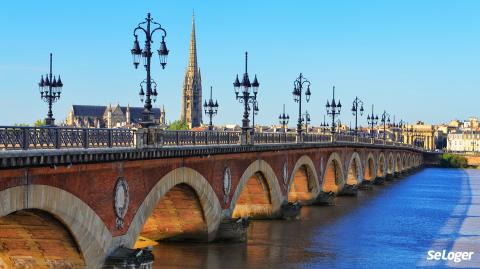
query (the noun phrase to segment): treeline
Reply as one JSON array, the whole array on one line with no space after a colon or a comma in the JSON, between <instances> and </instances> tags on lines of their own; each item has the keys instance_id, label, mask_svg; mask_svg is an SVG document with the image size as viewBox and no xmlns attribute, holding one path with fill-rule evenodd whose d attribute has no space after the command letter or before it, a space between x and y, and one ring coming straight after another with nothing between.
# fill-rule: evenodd
<instances>
[{"instance_id":1,"label":"treeline","mask_svg":"<svg viewBox=\"0 0 480 269\"><path fill-rule=\"evenodd\" d=\"M468 167L468 163L467 160L464 156L454 154L446 153L441 156L440 162L440 166L442 167L449 168L464 168Z\"/></svg>"}]
</instances>

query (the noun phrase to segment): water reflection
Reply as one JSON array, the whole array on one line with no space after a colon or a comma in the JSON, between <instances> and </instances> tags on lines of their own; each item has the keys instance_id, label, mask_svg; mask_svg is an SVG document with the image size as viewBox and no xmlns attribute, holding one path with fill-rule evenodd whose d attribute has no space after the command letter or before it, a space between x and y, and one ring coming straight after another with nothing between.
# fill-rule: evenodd
<instances>
[{"instance_id":1,"label":"water reflection","mask_svg":"<svg viewBox=\"0 0 480 269\"><path fill-rule=\"evenodd\" d=\"M460 199L461 186L460 182L468 176L460 170L426 169L416 175L381 186L375 186L373 190L361 191L357 197L343 197L337 199L337 205L332 207L303 207L301 213L301 221L252 221L248 231L248 242L242 243L185 244L181 243L163 243L154 248L155 261L154 268L313 268L321 267L344 268L414 268L423 257L452 213Z\"/></svg>"}]
</instances>

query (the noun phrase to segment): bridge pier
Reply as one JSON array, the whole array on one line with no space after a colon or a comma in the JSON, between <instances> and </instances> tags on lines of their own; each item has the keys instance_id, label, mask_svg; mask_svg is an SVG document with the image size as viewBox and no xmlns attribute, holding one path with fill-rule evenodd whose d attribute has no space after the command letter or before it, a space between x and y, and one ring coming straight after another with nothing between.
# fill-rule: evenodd
<instances>
[{"instance_id":1,"label":"bridge pier","mask_svg":"<svg viewBox=\"0 0 480 269\"><path fill-rule=\"evenodd\" d=\"M325 192L323 191L319 193L319 194L316 198L313 203L315 205L331 206L335 205L335 199L336 195L334 192L330 191L331 192Z\"/></svg>"},{"instance_id":2,"label":"bridge pier","mask_svg":"<svg viewBox=\"0 0 480 269\"><path fill-rule=\"evenodd\" d=\"M246 218L231 219L225 218L227 219L222 220L218 228L215 240L216 241L242 242L245 242L247 238L247 229L249 225L249 220Z\"/></svg>"},{"instance_id":3,"label":"bridge pier","mask_svg":"<svg viewBox=\"0 0 480 269\"><path fill-rule=\"evenodd\" d=\"M383 185L385 182L385 178L383 177L378 176L374 179L373 184L376 185Z\"/></svg>"},{"instance_id":4,"label":"bridge pier","mask_svg":"<svg viewBox=\"0 0 480 269\"><path fill-rule=\"evenodd\" d=\"M153 255L150 247L146 248L138 249L132 249L121 247L119 247L108 257L103 266L102 269L141 269L152 268L154 260L154 256Z\"/></svg>"},{"instance_id":5,"label":"bridge pier","mask_svg":"<svg viewBox=\"0 0 480 269\"><path fill-rule=\"evenodd\" d=\"M347 185L349 184L345 185L343 189L339 192L338 196L356 196L358 192L359 186L358 184L352 185Z\"/></svg>"},{"instance_id":6,"label":"bridge pier","mask_svg":"<svg viewBox=\"0 0 480 269\"><path fill-rule=\"evenodd\" d=\"M372 188L372 182L367 180L363 180L359 186L359 189L362 190L371 190Z\"/></svg>"}]
</instances>

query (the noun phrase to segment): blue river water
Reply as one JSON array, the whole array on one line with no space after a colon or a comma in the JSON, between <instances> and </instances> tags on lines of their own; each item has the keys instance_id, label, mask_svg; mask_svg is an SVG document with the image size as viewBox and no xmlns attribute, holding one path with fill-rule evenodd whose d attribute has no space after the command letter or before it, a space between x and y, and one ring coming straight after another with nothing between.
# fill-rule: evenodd
<instances>
[{"instance_id":1,"label":"blue river water","mask_svg":"<svg viewBox=\"0 0 480 269\"><path fill-rule=\"evenodd\" d=\"M357 197L338 197L336 206L327 207L311 206L302 208L300 221L283 221L279 220L250 222L247 243L218 243L206 244L162 243L154 249L155 260L154 268L417 268L446 268L451 267L462 268L473 267L480 268L480 228L480 212L474 202L478 192L480 198L480 184L477 192L476 184L480 181L480 170L468 170L427 168L413 175L387 183L382 186L375 186L372 190L360 191ZM478 251L478 260L474 254L471 261L427 261L428 250L443 251Z\"/></svg>"}]
</instances>

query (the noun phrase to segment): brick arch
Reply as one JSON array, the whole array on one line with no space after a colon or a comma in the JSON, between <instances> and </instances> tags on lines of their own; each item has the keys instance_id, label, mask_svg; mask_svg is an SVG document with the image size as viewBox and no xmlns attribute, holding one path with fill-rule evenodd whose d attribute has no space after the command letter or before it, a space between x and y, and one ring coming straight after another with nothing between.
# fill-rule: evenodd
<instances>
[{"instance_id":1,"label":"brick arch","mask_svg":"<svg viewBox=\"0 0 480 269\"><path fill-rule=\"evenodd\" d=\"M360 156L357 152L354 152L351 157L348 164L345 182L349 185L353 185L360 184L363 180L364 176L362 164Z\"/></svg>"},{"instance_id":2,"label":"brick arch","mask_svg":"<svg viewBox=\"0 0 480 269\"><path fill-rule=\"evenodd\" d=\"M318 195L320 191L320 186L317 173L313 162L309 156L303 154L297 161L293 169L289 179L288 188L288 198L290 202L296 201L307 202L315 199Z\"/></svg>"},{"instance_id":3,"label":"brick arch","mask_svg":"<svg viewBox=\"0 0 480 269\"><path fill-rule=\"evenodd\" d=\"M109 252L109 248L112 242L112 235L101 219L87 204L71 193L55 187L44 185L29 185L9 188L0 192L0 217L19 211L27 209L38 209L46 212L52 215L57 219L61 221L70 232L76 241L85 261L87 268L101 268L106 257Z\"/></svg>"},{"instance_id":4,"label":"brick arch","mask_svg":"<svg viewBox=\"0 0 480 269\"><path fill-rule=\"evenodd\" d=\"M395 172L395 168L394 165L395 167L394 157L392 152L391 151L388 155L387 162L387 174L391 175Z\"/></svg>"},{"instance_id":5,"label":"brick arch","mask_svg":"<svg viewBox=\"0 0 480 269\"><path fill-rule=\"evenodd\" d=\"M127 234L122 239L122 245L132 248L133 247L145 224L160 201L170 190L179 185L186 185L195 191L202 208L204 217L207 227L207 240L210 241L214 239L219 225L222 218L222 209L217 196L210 184L200 173L193 169L186 167L181 167L170 172L160 179L148 194L137 211L130 225Z\"/></svg>"},{"instance_id":6,"label":"brick arch","mask_svg":"<svg viewBox=\"0 0 480 269\"><path fill-rule=\"evenodd\" d=\"M278 180L275 173L270 165L266 161L262 160L256 160L248 166L240 178L232 198L229 209L229 215L232 215L243 190L252 177L256 177L264 181L268 185L268 189L270 198L271 206L271 217L275 217L280 213L280 209L284 199Z\"/></svg>"},{"instance_id":7,"label":"brick arch","mask_svg":"<svg viewBox=\"0 0 480 269\"><path fill-rule=\"evenodd\" d=\"M345 184L344 175L341 157L338 153L334 152L330 154L330 155L325 167L322 183L322 191L327 192L332 191L338 193L342 189Z\"/></svg>"},{"instance_id":8,"label":"brick arch","mask_svg":"<svg viewBox=\"0 0 480 269\"><path fill-rule=\"evenodd\" d=\"M395 163L395 172L399 173L403 171L402 161L400 153L398 153L396 154Z\"/></svg>"},{"instance_id":9,"label":"brick arch","mask_svg":"<svg viewBox=\"0 0 480 269\"><path fill-rule=\"evenodd\" d=\"M364 180L371 181L375 179L376 175L376 168L375 159L373 153L369 152L365 160L364 169Z\"/></svg>"},{"instance_id":10,"label":"brick arch","mask_svg":"<svg viewBox=\"0 0 480 269\"><path fill-rule=\"evenodd\" d=\"M377 159L377 163L376 176L379 177L385 177L385 176L387 173L387 165L384 153L382 152L380 152Z\"/></svg>"}]
</instances>

